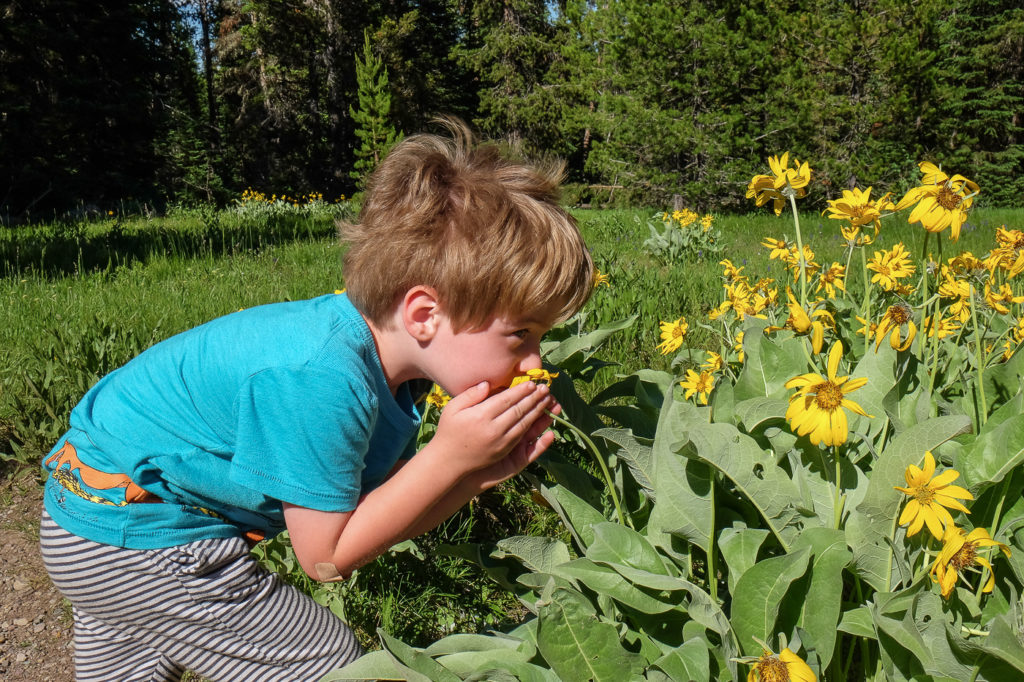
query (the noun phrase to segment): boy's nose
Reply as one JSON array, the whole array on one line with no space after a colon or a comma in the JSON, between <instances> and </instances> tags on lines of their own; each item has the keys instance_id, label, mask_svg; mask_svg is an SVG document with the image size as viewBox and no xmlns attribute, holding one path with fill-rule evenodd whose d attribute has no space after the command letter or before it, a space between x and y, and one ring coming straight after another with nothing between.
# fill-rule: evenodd
<instances>
[{"instance_id":1,"label":"boy's nose","mask_svg":"<svg viewBox=\"0 0 1024 682\"><path fill-rule=\"evenodd\" d=\"M521 360L517 369L519 374L525 374L528 370L541 368L541 360L539 346L537 346L529 352L530 353Z\"/></svg>"}]
</instances>

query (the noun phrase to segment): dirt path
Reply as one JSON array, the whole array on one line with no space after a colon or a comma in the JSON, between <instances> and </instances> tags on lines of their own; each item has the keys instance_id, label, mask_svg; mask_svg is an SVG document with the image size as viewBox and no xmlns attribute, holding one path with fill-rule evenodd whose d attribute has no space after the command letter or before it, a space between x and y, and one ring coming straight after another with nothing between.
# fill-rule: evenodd
<instances>
[{"instance_id":1,"label":"dirt path","mask_svg":"<svg viewBox=\"0 0 1024 682\"><path fill-rule=\"evenodd\" d=\"M42 565L38 545L38 528L42 499L42 489L32 469L18 472L0 479L0 678L7 682L73 682L70 610L50 581Z\"/></svg>"}]
</instances>

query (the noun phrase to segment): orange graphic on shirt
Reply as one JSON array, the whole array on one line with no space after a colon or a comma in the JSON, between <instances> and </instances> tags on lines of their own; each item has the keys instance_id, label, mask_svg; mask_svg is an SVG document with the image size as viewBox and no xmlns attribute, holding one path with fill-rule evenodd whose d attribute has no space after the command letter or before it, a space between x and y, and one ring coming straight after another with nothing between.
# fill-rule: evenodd
<instances>
[{"instance_id":1,"label":"orange graphic on shirt","mask_svg":"<svg viewBox=\"0 0 1024 682\"><path fill-rule=\"evenodd\" d=\"M78 457L76 448L67 440L62 448L45 461L45 465L49 465L55 462L54 469L59 470L64 464L68 464L71 470L77 469L79 477L84 484L90 488L101 490L107 490L115 488L125 488L125 502L154 502L160 500L156 496L138 486L127 476L123 474L110 474L95 469L83 463Z\"/></svg>"}]
</instances>

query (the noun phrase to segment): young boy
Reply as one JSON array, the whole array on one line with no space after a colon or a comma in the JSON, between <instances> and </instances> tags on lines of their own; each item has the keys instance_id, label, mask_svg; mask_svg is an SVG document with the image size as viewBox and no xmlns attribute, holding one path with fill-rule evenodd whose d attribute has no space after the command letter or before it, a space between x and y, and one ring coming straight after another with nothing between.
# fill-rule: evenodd
<instances>
[{"instance_id":1,"label":"young boy","mask_svg":"<svg viewBox=\"0 0 1024 682\"><path fill-rule=\"evenodd\" d=\"M505 389L514 377L538 366L541 335L582 307L592 288L592 263L573 219L555 203L561 168L507 161L493 145L476 145L463 124L448 120L450 136L416 135L401 142L372 175L358 224L344 226L346 294L263 306L225 316L157 344L94 385L71 414L71 428L43 461L48 472L41 538L46 569L73 607L76 675L79 680L176 680L186 668L216 680L313 680L361 654L351 630L327 610L258 566L249 554L251 542L287 529L300 564L314 579L341 579L397 542L432 529L479 493L514 475L543 453L553 441L545 411L559 409L546 386L527 382ZM419 417L408 382L433 380L453 396L429 445L414 453Z\"/></svg>"}]
</instances>

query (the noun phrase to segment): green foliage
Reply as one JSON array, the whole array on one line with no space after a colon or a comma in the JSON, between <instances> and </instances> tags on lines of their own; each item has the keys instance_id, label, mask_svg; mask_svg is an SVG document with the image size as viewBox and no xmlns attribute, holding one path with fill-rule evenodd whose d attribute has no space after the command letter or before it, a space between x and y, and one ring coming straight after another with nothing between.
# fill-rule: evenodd
<instances>
[{"instance_id":1,"label":"green foliage","mask_svg":"<svg viewBox=\"0 0 1024 682\"><path fill-rule=\"evenodd\" d=\"M373 52L368 31L364 32L363 53L361 60L357 57L355 64L358 89L358 109L349 106L349 112L356 127L355 133L361 143L355 154L356 159L349 176L357 180L357 186L361 189L365 188L366 178L376 167L395 143L401 139L401 135L397 133L390 121L391 103L387 69Z\"/></svg>"},{"instance_id":2,"label":"green foliage","mask_svg":"<svg viewBox=\"0 0 1024 682\"><path fill-rule=\"evenodd\" d=\"M665 262L694 262L706 259L713 261L722 250L721 234L719 230L713 229L709 213L706 226L696 223L697 215L687 210L670 213L665 212L657 214L646 222L651 236L642 244L655 256Z\"/></svg>"}]
</instances>

